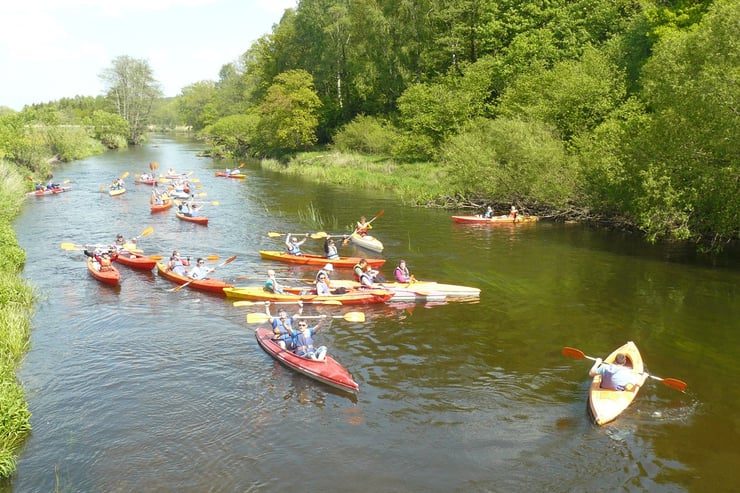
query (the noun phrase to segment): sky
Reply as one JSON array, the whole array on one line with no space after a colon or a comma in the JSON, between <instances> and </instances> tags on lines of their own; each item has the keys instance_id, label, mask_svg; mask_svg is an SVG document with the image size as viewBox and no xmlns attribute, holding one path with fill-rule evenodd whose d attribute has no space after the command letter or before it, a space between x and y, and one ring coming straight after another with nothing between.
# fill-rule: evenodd
<instances>
[{"instance_id":1,"label":"sky","mask_svg":"<svg viewBox=\"0 0 740 493\"><path fill-rule=\"evenodd\" d=\"M279 22L285 9L297 7L297 0L6 0L0 6L0 105L20 111L26 105L53 101L66 97L103 95L105 87L99 76L119 55L146 60L167 97L178 95L185 86L204 80L217 80L222 66L238 59L257 39L272 32L272 27Z\"/></svg>"}]
</instances>

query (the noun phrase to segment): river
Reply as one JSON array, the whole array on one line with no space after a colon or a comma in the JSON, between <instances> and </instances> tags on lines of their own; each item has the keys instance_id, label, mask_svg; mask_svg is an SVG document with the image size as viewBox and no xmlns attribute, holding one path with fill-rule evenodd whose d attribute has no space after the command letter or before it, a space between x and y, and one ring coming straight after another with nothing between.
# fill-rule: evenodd
<instances>
[{"instance_id":1,"label":"river","mask_svg":"<svg viewBox=\"0 0 740 493\"><path fill-rule=\"evenodd\" d=\"M0 492L242 492L303 490L357 492L531 492L610 491L695 492L738 491L735 469L740 463L740 402L735 374L740 353L739 254L731 251L713 262L678 247L648 245L636 236L547 221L499 228L453 224L449 211L410 208L383 194L311 184L246 165L246 181L214 177L214 170L236 165L196 156L200 144L181 138L155 135L147 145L59 166L54 180L70 180L71 192L29 200L14 225L27 257L25 275L39 294L29 351L18 373L31 408L33 430L19 456L17 475L0 484ZM61 250L60 243L110 243L118 233L134 237L151 225L155 231L138 242L147 253L165 255L178 248L184 256L239 256L213 274L241 285L261 284L266 270L274 267L280 276L312 276L312 270L262 261L257 251L282 249L282 242L267 232L312 232L303 219L310 208L330 223L323 229L340 234L361 215L385 214L373 223L373 233L385 243L386 278L401 257L418 278L482 288L480 302L365 306L365 323L336 320L317 339L351 372L361 389L355 398L279 366L257 344L245 314L262 310L232 306L231 300L187 289L171 293L172 283L152 273L123 268L120 288L105 287L87 275L82 252ZM628 340L636 341L651 374L688 382L685 394L649 379L633 404L613 424L593 426L586 411L589 361L569 359L560 354L565 345L601 358ZM196 176L211 224L206 227L178 221L172 211L151 215L148 206L150 187L133 183L134 174L148 171L149 162ZM101 187L128 171L128 192L117 198L100 192ZM306 307L306 313L343 313L344 307ZM340 254L374 256L351 245ZM309 240L303 250L320 252L322 242Z\"/></svg>"}]
</instances>

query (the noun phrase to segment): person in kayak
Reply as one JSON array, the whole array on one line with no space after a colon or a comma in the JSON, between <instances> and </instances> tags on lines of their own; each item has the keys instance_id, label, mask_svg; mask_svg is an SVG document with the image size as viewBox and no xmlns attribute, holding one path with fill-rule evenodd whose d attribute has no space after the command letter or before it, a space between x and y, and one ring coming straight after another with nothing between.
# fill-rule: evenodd
<instances>
[{"instance_id":1,"label":"person in kayak","mask_svg":"<svg viewBox=\"0 0 740 493\"><path fill-rule=\"evenodd\" d=\"M267 272L267 278L264 286L264 290L270 293L279 294L284 294L284 291L282 287L275 277L276 275L275 271L270 268Z\"/></svg>"},{"instance_id":2,"label":"person in kayak","mask_svg":"<svg viewBox=\"0 0 740 493\"><path fill-rule=\"evenodd\" d=\"M356 224L356 233L362 236L367 235L369 230L372 229L372 225L367 221L365 216L361 216L360 220Z\"/></svg>"},{"instance_id":3,"label":"person in kayak","mask_svg":"<svg viewBox=\"0 0 740 493\"><path fill-rule=\"evenodd\" d=\"M397 282L402 283L408 283L415 282L415 279L413 275L411 275L407 267L405 259L401 259L398 265L394 271L394 276Z\"/></svg>"},{"instance_id":4,"label":"person in kayak","mask_svg":"<svg viewBox=\"0 0 740 493\"><path fill-rule=\"evenodd\" d=\"M512 204L510 211L508 215L512 218L516 218L518 214L518 211L514 204L513 206Z\"/></svg>"},{"instance_id":5,"label":"person in kayak","mask_svg":"<svg viewBox=\"0 0 740 493\"><path fill-rule=\"evenodd\" d=\"M315 287L316 287L316 292L318 296L328 296L332 295L331 290L329 286L329 280L327 274L322 270L317 275Z\"/></svg>"},{"instance_id":6,"label":"person in kayak","mask_svg":"<svg viewBox=\"0 0 740 493\"><path fill-rule=\"evenodd\" d=\"M214 270L205 266L205 258L198 258L196 262L196 266L191 269L189 273L189 277L193 279L199 279L201 280L206 279L208 274Z\"/></svg>"},{"instance_id":7,"label":"person in kayak","mask_svg":"<svg viewBox=\"0 0 740 493\"><path fill-rule=\"evenodd\" d=\"M492 218L493 216L493 210L491 206L489 205L486 210L485 214L482 216L485 218Z\"/></svg>"},{"instance_id":8,"label":"person in kayak","mask_svg":"<svg viewBox=\"0 0 740 493\"><path fill-rule=\"evenodd\" d=\"M615 357L614 364L603 364L602 358L597 358L593 366L589 372L589 376L594 377L599 374L603 377L599 387L618 391L632 390L635 385L639 385L640 380L639 375L634 372L631 367L626 366L627 359L624 353L619 353Z\"/></svg>"},{"instance_id":9,"label":"person in kayak","mask_svg":"<svg viewBox=\"0 0 740 493\"><path fill-rule=\"evenodd\" d=\"M324 248L326 258L332 260L339 259L338 249L333 239L328 236L325 241Z\"/></svg>"},{"instance_id":10,"label":"person in kayak","mask_svg":"<svg viewBox=\"0 0 740 493\"><path fill-rule=\"evenodd\" d=\"M298 325L298 330L295 337L295 347L294 352L296 355L318 361L325 361L327 350L326 346L315 347L313 337L327 318L323 318L313 327L309 327L306 321L300 319Z\"/></svg>"},{"instance_id":11,"label":"person in kayak","mask_svg":"<svg viewBox=\"0 0 740 493\"><path fill-rule=\"evenodd\" d=\"M283 349L292 350L296 347L294 338L296 334L293 328L296 318L303 313L303 305L302 300L298 302L299 308L296 314L288 317L287 312L284 308L280 309L277 317L272 316L270 309L270 302L265 300L265 308L266 314L271 318L270 322L273 328L273 340Z\"/></svg>"},{"instance_id":12,"label":"person in kayak","mask_svg":"<svg viewBox=\"0 0 740 493\"><path fill-rule=\"evenodd\" d=\"M308 232L305 234L305 238L299 241L298 238L289 233L286 236L285 243L288 255L289 254L298 256L302 255L301 246L305 243L309 236Z\"/></svg>"},{"instance_id":13,"label":"person in kayak","mask_svg":"<svg viewBox=\"0 0 740 493\"><path fill-rule=\"evenodd\" d=\"M189 259L185 260L180 257L179 251L174 250L170 259L168 263L167 270L173 272L178 275L186 277L188 276L188 272L187 268L190 264Z\"/></svg>"}]
</instances>

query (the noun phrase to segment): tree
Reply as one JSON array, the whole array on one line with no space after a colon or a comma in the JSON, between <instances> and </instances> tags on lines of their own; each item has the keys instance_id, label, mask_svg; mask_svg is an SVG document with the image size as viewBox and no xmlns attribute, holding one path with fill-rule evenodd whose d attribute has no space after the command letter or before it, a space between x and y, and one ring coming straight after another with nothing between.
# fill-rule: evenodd
<instances>
[{"instance_id":1,"label":"tree","mask_svg":"<svg viewBox=\"0 0 740 493\"><path fill-rule=\"evenodd\" d=\"M111 67L104 70L99 76L107 85L107 97L115 104L116 112L129 123L130 127L129 143L135 145L139 144L146 128L152 109L153 102L163 95L158 82L153 76L153 72L146 60L136 59L126 56L121 56L114 59Z\"/></svg>"},{"instance_id":2,"label":"tree","mask_svg":"<svg viewBox=\"0 0 740 493\"><path fill-rule=\"evenodd\" d=\"M260 119L258 127L260 150L265 151L289 152L306 149L317 142L318 112L321 106L321 102L314 89L312 76L304 70L291 70L277 76L268 90L264 100L257 109Z\"/></svg>"}]
</instances>

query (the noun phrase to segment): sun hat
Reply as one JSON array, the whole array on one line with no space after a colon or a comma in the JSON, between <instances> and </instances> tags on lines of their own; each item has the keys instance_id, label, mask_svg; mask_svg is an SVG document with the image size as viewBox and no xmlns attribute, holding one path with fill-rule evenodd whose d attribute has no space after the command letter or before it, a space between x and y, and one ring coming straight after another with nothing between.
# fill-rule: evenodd
<instances>
[{"instance_id":1,"label":"sun hat","mask_svg":"<svg viewBox=\"0 0 740 493\"><path fill-rule=\"evenodd\" d=\"M334 269L332 264L331 263L327 263L324 267L324 270L331 271L335 270Z\"/></svg>"}]
</instances>

